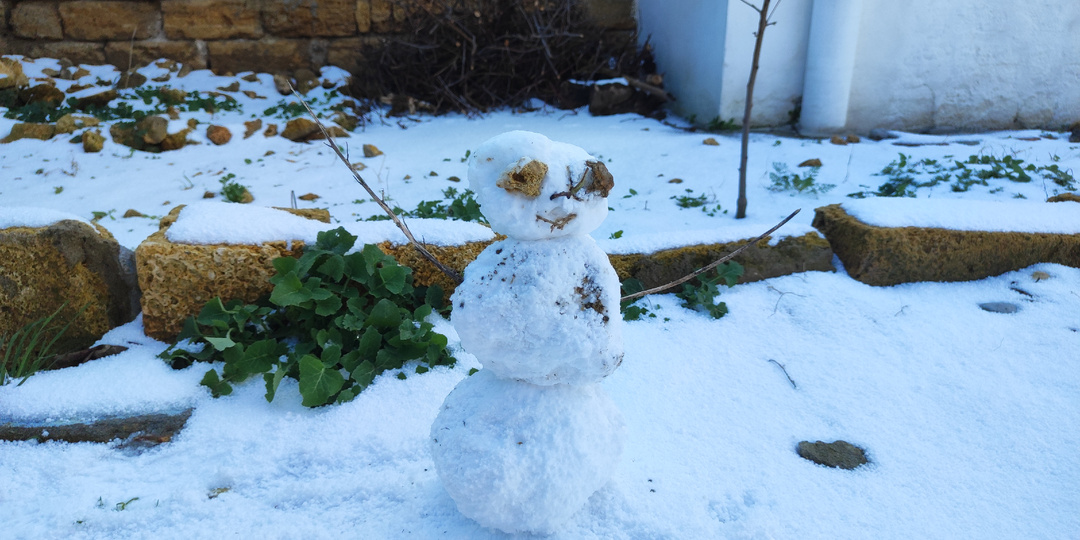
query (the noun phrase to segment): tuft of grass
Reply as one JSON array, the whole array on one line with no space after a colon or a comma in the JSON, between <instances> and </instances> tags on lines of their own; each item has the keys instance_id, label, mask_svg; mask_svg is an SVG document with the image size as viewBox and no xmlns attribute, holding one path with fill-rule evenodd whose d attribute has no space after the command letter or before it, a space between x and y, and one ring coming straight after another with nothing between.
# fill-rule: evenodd
<instances>
[{"instance_id":1,"label":"tuft of grass","mask_svg":"<svg viewBox=\"0 0 1080 540\"><path fill-rule=\"evenodd\" d=\"M772 184L768 189L775 192L787 191L801 194L806 193L817 195L825 193L834 188L835 184L816 184L816 176L820 167L813 167L804 175L790 172L785 163L773 162L774 172L769 173Z\"/></svg>"},{"instance_id":2,"label":"tuft of grass","mask_svg":"<svg viewBox=\"0 0 1080 540\"><path fill-rule=\"evenodd\" d=\"M51 314L29 323L8 336L0 336L0 347L4 351L0 363L0 387L16 380L20 380L17 386L21 386L30 376L50 366L53 356L53 349L71 325L87 308L89 304L84 305L71 320L57 330L53 324L60 312L67 306L66 302Z\"/></svg>"}]
</instances>

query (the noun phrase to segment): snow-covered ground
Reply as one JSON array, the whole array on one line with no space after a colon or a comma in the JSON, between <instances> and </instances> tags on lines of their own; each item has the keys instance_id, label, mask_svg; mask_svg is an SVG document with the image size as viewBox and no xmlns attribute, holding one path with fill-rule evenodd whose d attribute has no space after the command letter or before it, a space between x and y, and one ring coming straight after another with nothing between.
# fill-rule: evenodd
<instances>
[{"instance_id":1,"label":"snow-covered ground","mask_svg":"<svg viewBox=\"0 0 1080 540\"><path fill-rule=\"evenodd\" d=\"M719 321L683 308L671 294L642 299L658 317L626 323L623 365L602 383L626 419L628 440L614 476L554 538L1077 538L1080 530L1080 269L1043 264L976 282L869 287L839 273L805 272L723 291L730 313ZM0 421L40 422L196 408L186 427L173 441L138 454L102 444L0 442L0 537L7 538L500 538L460 515L434 473L428 432L446 394L480 363L463 351L449 322L436 321L459 359L458 365L400 379L388 372L351 403L312 410L301 407L295 381L284 381L273 404L265 401L260 379L238 387L232 396L214 399L199 384L206 365L173 372L154 356L167 346L144 336L138 319L101 340L131 347L124 353L0 388ZM952 198L948 226L1079 232L1070 203L1040 203L1062 189L1039 174L1026 184L998 178L959 194L945 185L919 189L917 199L857 202L846 194L877 189L886 177L874 176L902 153L910 160L965 161L973 154L1080 172L1080 145L1067 143L1067 134L1034 131L938 136L900 134L900 139L847 145L755 134L750 149L748 219L734 220L739 144L736 135L703 134L632 115L592 118L586 112L544 109L528 112L501 111L480 117L377 118L344 140L367 181L406 210L466 188L466 154L497 133L521 128L580 146L604 162L615 178L608 217L593 236L609 254L753 237L795 209L803 210L781 233L809 232L814 207L839 202L888 225L903 225L943 219L934 206ZM265 76L241 86L269 99L236 95L244 113L183 113L173 132L190 117L230 128L233 141L216 148L196 129L201 144L159 154L136 152L107 140L103 152L88 155L65 137L0 144L0 206L43 207L99 221L130 249L157 229L157 219L176 205L200 203L230 173L264 206L290 206L293 195L319 194L299 207L328 207L337 224L363 228L356 220L381 213L328 148L257 135L243 140L244 123L281 99ZM797 442L841 439L866 448L870 463L850 472L815 465L795 454ZM771 191L774 162L804 176L797 164L813 157L823 161L814 185L837 185L826 193ZM207 91L239 80L196 72L176 81ZM251 220L221 212L224 223L206 229L251 232ZM1018 304L1016 314L989 313L978 306L995 300ZM429 233L481 234L473 224L450 223ZM375 144L384 154L363 159L360 145ZM678 201L702 196L705 205L682 209ZM0 119L0 134L6 134L15 120ZM130 208L150 217L120 217ZM16 214L0 208L1 223Z\"/></svg>"}]
</instances>

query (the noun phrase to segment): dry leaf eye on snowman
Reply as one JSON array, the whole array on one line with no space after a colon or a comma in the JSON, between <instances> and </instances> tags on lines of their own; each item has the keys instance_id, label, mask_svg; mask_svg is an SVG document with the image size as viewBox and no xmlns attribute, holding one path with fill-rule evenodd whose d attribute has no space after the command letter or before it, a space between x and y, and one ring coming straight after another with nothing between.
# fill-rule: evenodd
<instances>
[{"instance_id":1,"label":"dry leaf eye on snowman","mask_svg":"<svg viewBox=\"0 0 1080 540\"><path fill-rule=\"evenodd\" d=\"M567 191L551 194L551 201L563 196L579 201L583 200L577 195L579 191L589 194L597 193L601 198L606 198L614 185L613 177L603 163L599 161L585 161L586 167L575 184L571 169L568 165L566 169L569 187Z\"/></svg>"},{"instance_id":2,"label":"dry leaf eye on snowman","mask_svg":"<svg viewBox=\"0 0 1080 540\"><path fill-rule=\"evenodd\" d=\"M538 160L522 157L515 164L504 171L496 183L497 186L511 192L518 192L529 198L535 198L540 194L542 183L548 171L548 165Z\"/></svg>"}]
</instances>

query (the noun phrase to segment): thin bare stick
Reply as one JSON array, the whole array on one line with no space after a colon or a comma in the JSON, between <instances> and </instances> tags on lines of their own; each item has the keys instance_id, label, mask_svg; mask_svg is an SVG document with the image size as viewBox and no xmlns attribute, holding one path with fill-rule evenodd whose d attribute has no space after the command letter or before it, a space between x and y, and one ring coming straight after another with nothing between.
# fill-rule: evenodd
<instances>
[{"instance_id":1,"label":"thin bare stick","mask_svg":"<svg viewBox=\"0 0 1080 540\"><path fill-rule=\"evenodd\" d=\"M342 152L328 131L315 113L308 105L301 95L289 84L293 93L315 122L326 140L326 144L330 147L351 172L355 179L384 211L407 238L409 242L421 255L459 285L462 281L461 276L443 264L420 243L415 238L407 226L375 192L351 165L348 159Z\"/></svg>"},{"instance_id":2,"label":"thin bare stick","mask_svg":"<svg viewBox=\"0 0 1080 540\"><path fill-rule=\"evenodd\" d=\"M794 389L797 389L797 385L792 379L786 370L786 367L782 364L773 359L768 359L768 361L777 365L783 372L785 376Z\"/></svg>"},{"instance_id":3,"label":"thin bare stick","mask_svg":"<svg viewBox=\"0 0 1080 540\"><path fill-rule=\"evenodd\" d=\"M646 290L624 296L619 300L623 301L632 300L644 296L664 291L682 284L698 276L707 272L740 254L741 252L765 238L791 220L802 209L798 209L776 225L761 235L747 242L736 250L706 266L701 268L690 274L670 283Z\"/></svg>"}]
</instances>

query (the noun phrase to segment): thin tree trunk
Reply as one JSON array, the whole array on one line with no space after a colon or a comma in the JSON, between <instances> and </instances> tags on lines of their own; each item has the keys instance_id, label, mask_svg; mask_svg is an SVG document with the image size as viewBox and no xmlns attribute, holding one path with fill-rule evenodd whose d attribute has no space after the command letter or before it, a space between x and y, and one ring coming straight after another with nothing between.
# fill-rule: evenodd
<instances>
[{"instance_id":1,"label":"thin tree trunk","mask_svg":"<svg viewBox=\"0 0 1080 540\"><path fill-rule=\"evenodd\" d=\"M759 11L759 21L752 61L751 71L747 85L745 108L742 129L741 153L739 175L739 192L737 202L736 219L745 219L747 202L746 193L746 171L748 156L748 146L754 86L759 65L759 60L764 31L768 25L768 17L770 0L763 0L763 4Z\"/></svg>"}]
</instances>

